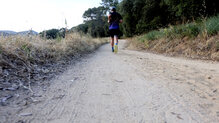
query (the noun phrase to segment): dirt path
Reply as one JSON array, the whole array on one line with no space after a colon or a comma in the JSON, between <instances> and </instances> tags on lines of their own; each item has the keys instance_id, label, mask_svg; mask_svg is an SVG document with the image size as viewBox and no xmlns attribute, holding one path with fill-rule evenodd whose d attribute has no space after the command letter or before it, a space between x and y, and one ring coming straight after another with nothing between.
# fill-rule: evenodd
<instances>
[{"instance_id":1,"label":"dirt path","mask_svg":"<svg viewBox=\"0 0 219 123\"><path fill-rule=\"evenodd\" d=\"M125 41L121 41L119 53L116 55L110 52L110 48L108 44L103 46L95 53L77 63L57 79L53 80L52 84L46 91L38 92L42 96L34 97L35 103L33 103L24 109L14 113L11 117L4 117L3 122L25 122L42 123L46 122L57 123L128 123L181 123L179 122L186 123L214 123L219 122L219 63L212 63L204 61L189 60L178 58L172 58L153 54L121 49Z\"/></svg>"}]
</instances>

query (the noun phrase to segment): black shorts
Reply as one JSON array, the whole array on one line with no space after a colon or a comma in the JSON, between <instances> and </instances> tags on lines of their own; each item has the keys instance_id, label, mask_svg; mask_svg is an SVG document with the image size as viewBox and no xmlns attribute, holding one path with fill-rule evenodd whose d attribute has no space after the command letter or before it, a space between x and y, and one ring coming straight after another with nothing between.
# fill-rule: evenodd
<instances>
[{"instance_id":1,"label":"black shorts","mask_svg":"<svg viewBox=\"0 0 219 123\"><path fill-rule=\"evenodd\" d=\"M109 29L109 33L112 38L115 36L118 36L120 32L120 30L118 29L111 29L110 31Z\"/></svg>"}]
</instances>

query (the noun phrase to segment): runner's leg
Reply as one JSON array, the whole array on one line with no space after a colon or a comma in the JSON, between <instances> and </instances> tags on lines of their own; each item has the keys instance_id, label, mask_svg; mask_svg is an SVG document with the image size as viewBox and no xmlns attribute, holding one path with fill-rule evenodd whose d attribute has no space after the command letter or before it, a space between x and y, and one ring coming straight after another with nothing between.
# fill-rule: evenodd
<instances>
[{"instance_id":1,"label":"runner's leg","mask_svg":"<svg viewBox=\"0 0 219 123\"><path fill-rule=\"evenodd\" d=\"M112 52L114 52L114 38L115 37L111 36L111 40Z\"/></svg>"},{"instance_id":2,"label":"runner's leg","mask_svg":"<svg viewBox=\"0 0 219 123\"><path fill-rule=\"evenodd\" d=\"M118 35L115 35L115 48L114 46L115 50L115 53L119 52L118 51Z\"/></svg>"},{"instance_id":3,"label":"runner's leg","mask_svg":"<svg viewBox=\"0 0 219 123\"><path fill-rule=\"evenodd\" d=\"M119 52L118 51L118 40L119 30L117 30L119 29L115 30L115 53Z\"/></svg>"},{"instance_id":4,"label":"runner's leg","mask_svg":"<svg viewBox=\"0 0 219 123\"><path fill-rule=\"evenodd\" d=\"M115 29L115 38L116 42L115 42L117 46L118 44L118 40L119 32L120 32L118 28L116 31Z\"/></svg>"},{"instance_id":5,"label":"runner's leg","mask_svg":"<svg viewBox=\"0 0 219 123\"><path fill-rule=\"evenodd\" d=\"M118 37L119 36L115 35L116 45L118 45Z\"/></svg>"},{"instance_id":6,"label":"runner's leg","mask_svg":"<svg viewBox=\"0 0 219 123\"><path fill-rule=\"evenodd\" d=\"M113 30L109 30L109 32L111 40L112 52L114 52L114 31Z\"/></svg>"}]
</instances>

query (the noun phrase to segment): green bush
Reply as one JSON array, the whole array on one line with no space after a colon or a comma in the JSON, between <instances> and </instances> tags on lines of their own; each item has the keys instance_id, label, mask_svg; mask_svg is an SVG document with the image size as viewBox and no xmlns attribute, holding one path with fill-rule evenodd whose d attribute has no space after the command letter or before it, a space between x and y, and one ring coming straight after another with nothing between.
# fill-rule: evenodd
<instances>
[{"instance_id":1,"label":"green bush","mask_svg":"<svg viewBox=\"0 0 219 123\"><path fill-rule=\"evenodd\" d=\"M164 33L161 31L152 31L148 33L147 33L145 37L147 40L156 40L164 36Z\"/></svg>"},{"instance_id":2,"label":"green bush","mask_svg":"<svg viewBox=\"0 0 219 123\"><path fill-rule=\"evenodd\" d=\"M59 38L65 38L65 29L63 28L59 29L60 30L56 29L52 29L44 31L40 33L41 37L47 36L46 37L46 39L57 39L57 37L59 41ZM44 35L45 34L47 35Z\"/></svg>"},{"instance_id":3,"label":"green bush","mask_svg":"<svg viewBox=\"0 0 219 123\"><path fill-rule=\"evenodd\" d=\"M183 31L182 35L183 37L187 36L191 38L196 37L197 37L200 32L200 29L198 24L192 23L190 24L188 24L183 27L184 30Z\"/></svg>"},{"instance_id":4,"label":"green bush","mask_svg":"<svg viewBox=\"0 0 219 123\"><path fill-rule=\"evenodd\" d=\"M185 31L184 32L185 28L183 28L183 25L179 25L181 26L174 26L170 28L168 32L166 37L171 39L176 38L182 37L182 36Z\"/></svg>"},{"instance_id":5,"label":"green bush","mask_svg":"<svg viewBox=\"0 0 219 123\"><path fill-rule=\"evenodd\" d=\"M28 44L23 44L21 47L22 51L23 50L27 57L31 57L31 49L32 49L30 45Z\"/></svg>"},{"instance_id":6,"label":"green bush","mask_svg":"<svg viewBox=\"0 0 219 123\"><path fill-rule=\"evenodd\" d=\"M206 28L208 35L212 36L213 35L217 34L217 33L219 30L219 14L218 16L212 17L207 20L205 26L206 24Z\"/></svg>"},{"instance_id":7,"label":"green bush","mask_svg":"<svg viewBox=\"0 0 219 123\"><path fill-rule=\"evenodd\" d=\"M185 37L194 38L198 36L199 34L203 34L204 31L205 33L207 29L207 34L211 36L217 34L219 30L219 14L218 16L210 18L205 21L203 21L199 23L191 23L180 25L174 26L170 26L169 28L159 29L161 30L157 31L158 30L152 31L140 37L139 39L141 42L145 42L146 39L148 41L155 40L162 38L174 39L175 38L181 38Z\"/></svg>"}]
</instances>

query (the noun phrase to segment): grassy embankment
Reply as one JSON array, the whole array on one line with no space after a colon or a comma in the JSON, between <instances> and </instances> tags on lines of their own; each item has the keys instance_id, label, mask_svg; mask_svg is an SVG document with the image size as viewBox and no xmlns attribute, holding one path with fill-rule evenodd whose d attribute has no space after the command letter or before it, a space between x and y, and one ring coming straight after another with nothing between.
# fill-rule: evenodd
<instances>
[{"instance_id":1,"label":"grassy embankment","mask_svg":"<svg viewBox=\"0 0 219 123\"><path fill-rule=\"evenodd\" d=\"M204 59L208 59L215 60L219 61L219 14L218 16L212 17L206 20L199 22L195 22L181 25L171 26L170 27L152 31L143 35L135 37L131 39L130 40L129 48L135 49L146 50L158 53L163 53L175 56L183 56L193 58Z\"/></svg>"},{"instance_id":2,"label":"grassy embankment","mask_svg":"<svg viewBox=\"0 0 219 123\"><path fill-rule=\"evenodd\" d=\"M107 39L94 39L88 36L82 35L75 33L67 34L66 38L62 39L46 40L38 36L7 36L9 37L0 36L0 87L2 88L11 87L12 82L17 88L21 85L27 88L32 82L47 79L54 76L56 73L64 70L64 66L74 59L79 57L83 54L94 50L102 44L107 42Z\"/></svg>"}]
</instances>

